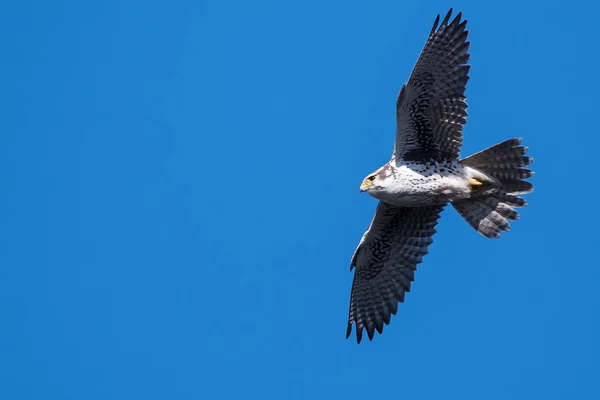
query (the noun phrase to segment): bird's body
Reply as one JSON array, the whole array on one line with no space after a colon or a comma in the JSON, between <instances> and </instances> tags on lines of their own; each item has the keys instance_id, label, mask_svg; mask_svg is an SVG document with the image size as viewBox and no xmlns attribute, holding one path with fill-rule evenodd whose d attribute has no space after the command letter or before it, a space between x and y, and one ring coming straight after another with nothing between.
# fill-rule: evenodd
<instances>
[{"instance_id":1,"label":"bird's body","mask_svg":"<svg viewBox=\"0 0 600 400\"><path fill-rule=\"evenodd\" d=\"M374 189L369 192L373 197L393 205L405 207L418 207L448 203L469 198L473 189L469 181L476 176L482 179L483 175L472 169L463 165L456 160L446 161L431 161L425 162L405 161L397 162L393 160L382 167L390 176L388 184L378 189Z\"/></svg>"},{"instance_id":2,"label":"bird's body","mask_svg":"<svg viewBox=\"0 0 600 400\"><path fill-rule=\"evenodd\" d=\"M463 159L459 158L463 127L466 122L467 110L465 91L470 66L466 64L469 59L466 22L461 20L461 12L450 22L451 9L441 22L439 14L407 83L402 86L396 102L396 137L393 154L390 161L364 179L360 189L379 200L375 214L352 257L351 266L355 271L351 294L347 338L356 324L357 342L361 341L364 329L372 340L375 331L381 333L410 288L416 268L428 251L441 211L450 203L470 225L485 237L496 238L511 228L508 221L518 219L519 215L515 208L525 206L527 202L518 195L533 191L533 185L525 180L533 175L532 171L524 167L532 162L519 138L509 139Z\"/></svg>"}]
</instances>

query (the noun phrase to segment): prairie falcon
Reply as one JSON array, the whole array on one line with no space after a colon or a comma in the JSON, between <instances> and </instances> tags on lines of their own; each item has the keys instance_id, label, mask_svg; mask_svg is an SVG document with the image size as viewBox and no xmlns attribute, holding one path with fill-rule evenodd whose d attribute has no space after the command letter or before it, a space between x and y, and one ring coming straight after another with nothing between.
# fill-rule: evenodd
<instances>
[{"instance_id":1,"label":"prairie falcon","mask_svg":"<svg viewBox=\"0 0 600 400\"><path fill-rule=\"evenodd\" d=\"M397 129L393 153L390 161L364 179L359 189L380 200L369 228L363 236L351 260L351 269L355 269L351 292L347 336L351 335L352 323L356 325L356 342L360 343L364 328L372 341L376 329L381 334L384 324L389 324L391 316L397 312L398 302L403 302L413 280L416 268L428 251L440 213L449 202L473 228L488 238L498 238L501 232L510 230L508 220L517 220L520 214L513 208L526 206L526 201L517 195L531 192L534 186L525 180L533 175L532 171L524 167L532 162L519 138L510 139L463 159L459 158L463 127L466 122L467 110L466 98L464 94L470 68L466 24L461 12L451 21L452 8L441 22L438 14L428 38L408 81L401 89L396 102Z\"/></svg>"}]
</instances>

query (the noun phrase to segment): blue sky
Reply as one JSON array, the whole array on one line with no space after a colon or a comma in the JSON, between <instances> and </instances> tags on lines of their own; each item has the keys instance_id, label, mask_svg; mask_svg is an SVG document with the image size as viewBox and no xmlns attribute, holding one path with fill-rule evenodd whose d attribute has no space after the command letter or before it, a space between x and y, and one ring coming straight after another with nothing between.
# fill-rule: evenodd
<instances>
[{"instance_id":1,"label":"blue sky","mask_svg":"<svg viewBox=\"0 0 600 400\"><path fill-rule=\"evenodd\" d=\"M254 1L5 2L0 8L1 75L0 214L0 399L170 399L287 398L508 399L600 399L600 309L595 174L589 172L597 160L598 67L599 7L588 2L458 1ZM374 210L377 201L358 190L362 177L389 160L393 144L395 95L410 73L436 15L452 6L469 20L472 69L467 93L470 106L463 151L464 156L513 136L522 136L534 159L536 189L511 232L494 242L478 235L450 208L443 213L431 252L419 268L411 291L383 335L359 345L344 338L351 280L348 261Z\"/></svg>"}]
</instances>

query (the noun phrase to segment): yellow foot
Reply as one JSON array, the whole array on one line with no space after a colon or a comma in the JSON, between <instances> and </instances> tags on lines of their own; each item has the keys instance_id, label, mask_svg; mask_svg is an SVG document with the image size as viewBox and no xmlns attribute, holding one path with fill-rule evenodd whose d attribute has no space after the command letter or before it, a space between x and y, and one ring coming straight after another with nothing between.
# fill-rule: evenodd
<instances>
[{"instance_id":1,"label":"yellow foot","mask_svg":"<svg viewBox=\"0 0 600 400\"><path fill-rule=\"evenodd\" d=\"M469 179L469 183L471 186L472 190L476 190L483 186L483 182L480 181L474 178L470 178L472 179Z\"/></svg>"}]
</instances>

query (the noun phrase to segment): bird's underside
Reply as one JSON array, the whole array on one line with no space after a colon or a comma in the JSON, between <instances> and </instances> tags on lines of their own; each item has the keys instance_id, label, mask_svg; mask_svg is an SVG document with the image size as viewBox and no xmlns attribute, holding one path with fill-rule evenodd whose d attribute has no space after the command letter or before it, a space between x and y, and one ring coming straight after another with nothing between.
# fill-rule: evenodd
<instances>
[{"instance_id":1,"label":"bird's underside","mask_svg":"<svg viewBox=\"0 0 600 400\"><path fill-rule=\"evenodd\" d=\"M533 186L525 180L534 174L531 170L524 168L533 161L526 154L527 148L521 145L521 139L510 139L463 159L459 159L463 127L466 122L467 110L465 91L470 66L466 64L469 60L466 21L461 21L461 12L450 22L451 9L441 22L438 15L425 45L407 83L401 89L396 103L397 129L392 160L364 180L360 188L380 200L371 223L361 240L351 260L351 269L355 270L351 293L347 337L351 334L353 323L356 327L357 343L361 341L364 329L371 340L375 331L382 333L383 327L397 311L398 303L403 302L413 280L416 268L428 251L441 212L449 202L470 225L485 237L494 238L510 228L508 221L518 219L519 215L515 208L525 206L525 201L519 195L533 191Z\"/></svg>"}]
</instances>

